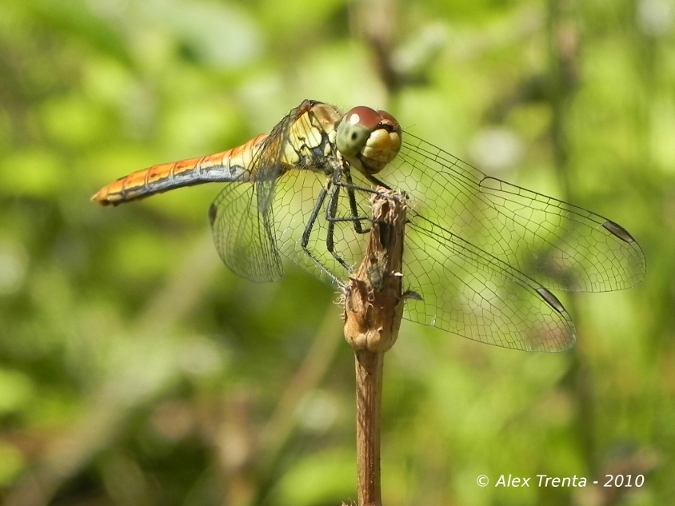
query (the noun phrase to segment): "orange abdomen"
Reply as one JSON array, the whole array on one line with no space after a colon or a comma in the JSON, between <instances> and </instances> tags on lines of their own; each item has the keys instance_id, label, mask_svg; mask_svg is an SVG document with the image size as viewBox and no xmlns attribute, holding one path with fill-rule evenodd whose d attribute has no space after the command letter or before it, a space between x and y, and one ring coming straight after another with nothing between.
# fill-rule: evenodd
<instances>
[{"instance_id":1,"label":"orange abdomen","mask_svg":"<svg viewBox=\"0 0 675 506\"><path fill-rule=\"evenodd\" d=\"M199 158L194 158L156 165L130 174L111 183L99 190L91 199L104 205L121 203L142 198L176 188L211 182L251 181L252 163L262 142L267 138L267 134L262 134L240 146L229 150Z\"/></svg>"}]
</instances>

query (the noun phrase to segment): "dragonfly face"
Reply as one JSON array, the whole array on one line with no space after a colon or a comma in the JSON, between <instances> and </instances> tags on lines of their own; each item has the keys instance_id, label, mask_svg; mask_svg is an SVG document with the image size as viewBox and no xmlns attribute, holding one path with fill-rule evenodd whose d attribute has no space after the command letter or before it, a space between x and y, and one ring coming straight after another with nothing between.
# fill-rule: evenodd
<instances>
[{"instance_id":1,"label":"dragonfly face","mask_svg":"<svg viewBox=\"0 0 675 506\"><path fill-rule=\"evenodd\" d=\"M388 113L358 106L344 115L335 106L307 99L280 121L268 135L261 135L238 147L213 155L154 166L117 180L97 192L91 199L102 204L119 204L183 186L212 182L226 183L208 211L217 250L226 265L236 273L253 281L276 281L282 276L282 255L322 279L340 286L362 259L369 227L370 198L378 186L399 190L409 198L402 276L405 288L417 296L407 299L403 317L485 343L530 351L564 351L575 342L574 324L551 289L597 292L631 288L643 278L646 266L642 250L631 234L617 223L577 206L490 177L443 150L407 132L404 141L399 123Z\"/></svg>"},{"instance_id":2,"label":"dragonfly face","mask_svg":"<svg viewBox=\"0 0 675 506\"><path fill-rule=\"evenodd\" d=\"M341 154L351 165L364 174L377 174L396 157L400 149L402 140L402 132L399 124L393 116L384 111L376 111L368 107L360 106L350 110L344 116L337 129L336 145Z\"/></svg>"}]
</instances>

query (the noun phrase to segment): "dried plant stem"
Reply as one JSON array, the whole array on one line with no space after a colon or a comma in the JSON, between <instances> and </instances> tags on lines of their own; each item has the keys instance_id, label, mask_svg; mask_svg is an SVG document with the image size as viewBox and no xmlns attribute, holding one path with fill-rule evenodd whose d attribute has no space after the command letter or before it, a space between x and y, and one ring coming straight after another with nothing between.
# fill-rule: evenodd
<instances>
[{"instance_id":1,"label":"dried plant stem","mask_svg":"<svg viewBox=\"0 0 675 506\"><path fill-rule=\"evenodd\" d=\"M358 506L379 506L381 502L380 471L380 413L382 389L382 381L384 353L374 352L367 350L355 350L355 357L357 388L357 423L356 428L357 450L357 473L359 497Z\"/></svg>"},{"instance_id":2,"label":"dried plant stem","mask_svg":"<svg viewBox=\"0 0 675 506\"><path fill-rule=\"evenodd\" d=\"M380 465L380 412L384 353L390 349L397 339L404 303L402 291L402 259L406 210L405 197L395 192L379 188L371 201L372 211L372 221L369 244L362 262L356 274L350 278L345 294L344 329L345 337L355 351L357 407L357 456L358 506L381 506Z\"/></svg>"}]
</instances>

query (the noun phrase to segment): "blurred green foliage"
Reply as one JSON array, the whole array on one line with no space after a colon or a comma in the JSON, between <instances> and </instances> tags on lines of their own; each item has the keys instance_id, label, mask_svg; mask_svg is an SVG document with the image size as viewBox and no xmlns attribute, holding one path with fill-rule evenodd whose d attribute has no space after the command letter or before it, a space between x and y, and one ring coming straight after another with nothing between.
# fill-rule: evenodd
<instances>
[{"instance_id":1,"label":"blurred green foliage","mask_svg":"<svg viewBox=\"0 0 675 506\"><path fill-rule=\"evenodd\" d=\"M383 492L385 505L666 505L675 494L675 288L675 140L675 7L670 0L573 1L485 0L480 2L410 1L344 1L4 0L0 7L0 500L10 505L327 505L355 499L352 357L342 340L335 292L290 266L279 285L255 285L234 276L220 263L210 241L206 212L219 187L189 188L111 210L90 204L89 195L116 177L156 163L221 151L267 130L305 97L348 108L360 104L390 109L405 128L513 182L586 206L626 226L644 247L649 268L645 282L631 291L564 298L578 324L578 347L564 355L527 354L488 347L406 322L399 341L387 358L383 414ZM498 476L583 476L603 482L605 474L645 475L644 486L618 490L601 488L494 488ZM379 35L398 80L389 83L378 69L375 47ZM488 488L475 485L481 473L493 480Z\"/></svg>"}]
</instances>

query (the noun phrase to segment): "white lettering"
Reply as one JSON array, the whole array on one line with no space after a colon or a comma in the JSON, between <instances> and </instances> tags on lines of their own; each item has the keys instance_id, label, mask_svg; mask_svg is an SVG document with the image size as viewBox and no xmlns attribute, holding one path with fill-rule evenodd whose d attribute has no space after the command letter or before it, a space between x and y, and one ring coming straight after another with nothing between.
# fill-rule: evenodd
<instances>
[{"instance_id":1,"label":"white lettering","mask_svg":"<svg viewBox=\"0 0 675 506\"><path fill-rule=\"evenodd\" d=\"M578 477L575 475L572 477L564 477L564 478L548 476L544 474L537 475L539 487L585 487L587 483L587 479L584 477Z\"/></svg>"},{"instance_id":2,"label":"white lettering","mask_svg":"<svg viewBox=\"0 0 675 506\"><path fill-rule=\"evenodd\" d=\"M522 487L529 487L529 480L532 478L518 477L513 477L510 473L507 478L505 475L500 475L500 476L495 484L495 487L501 486L504 487L511 487L515 488Z\"/></svg>"}]
</instances>

